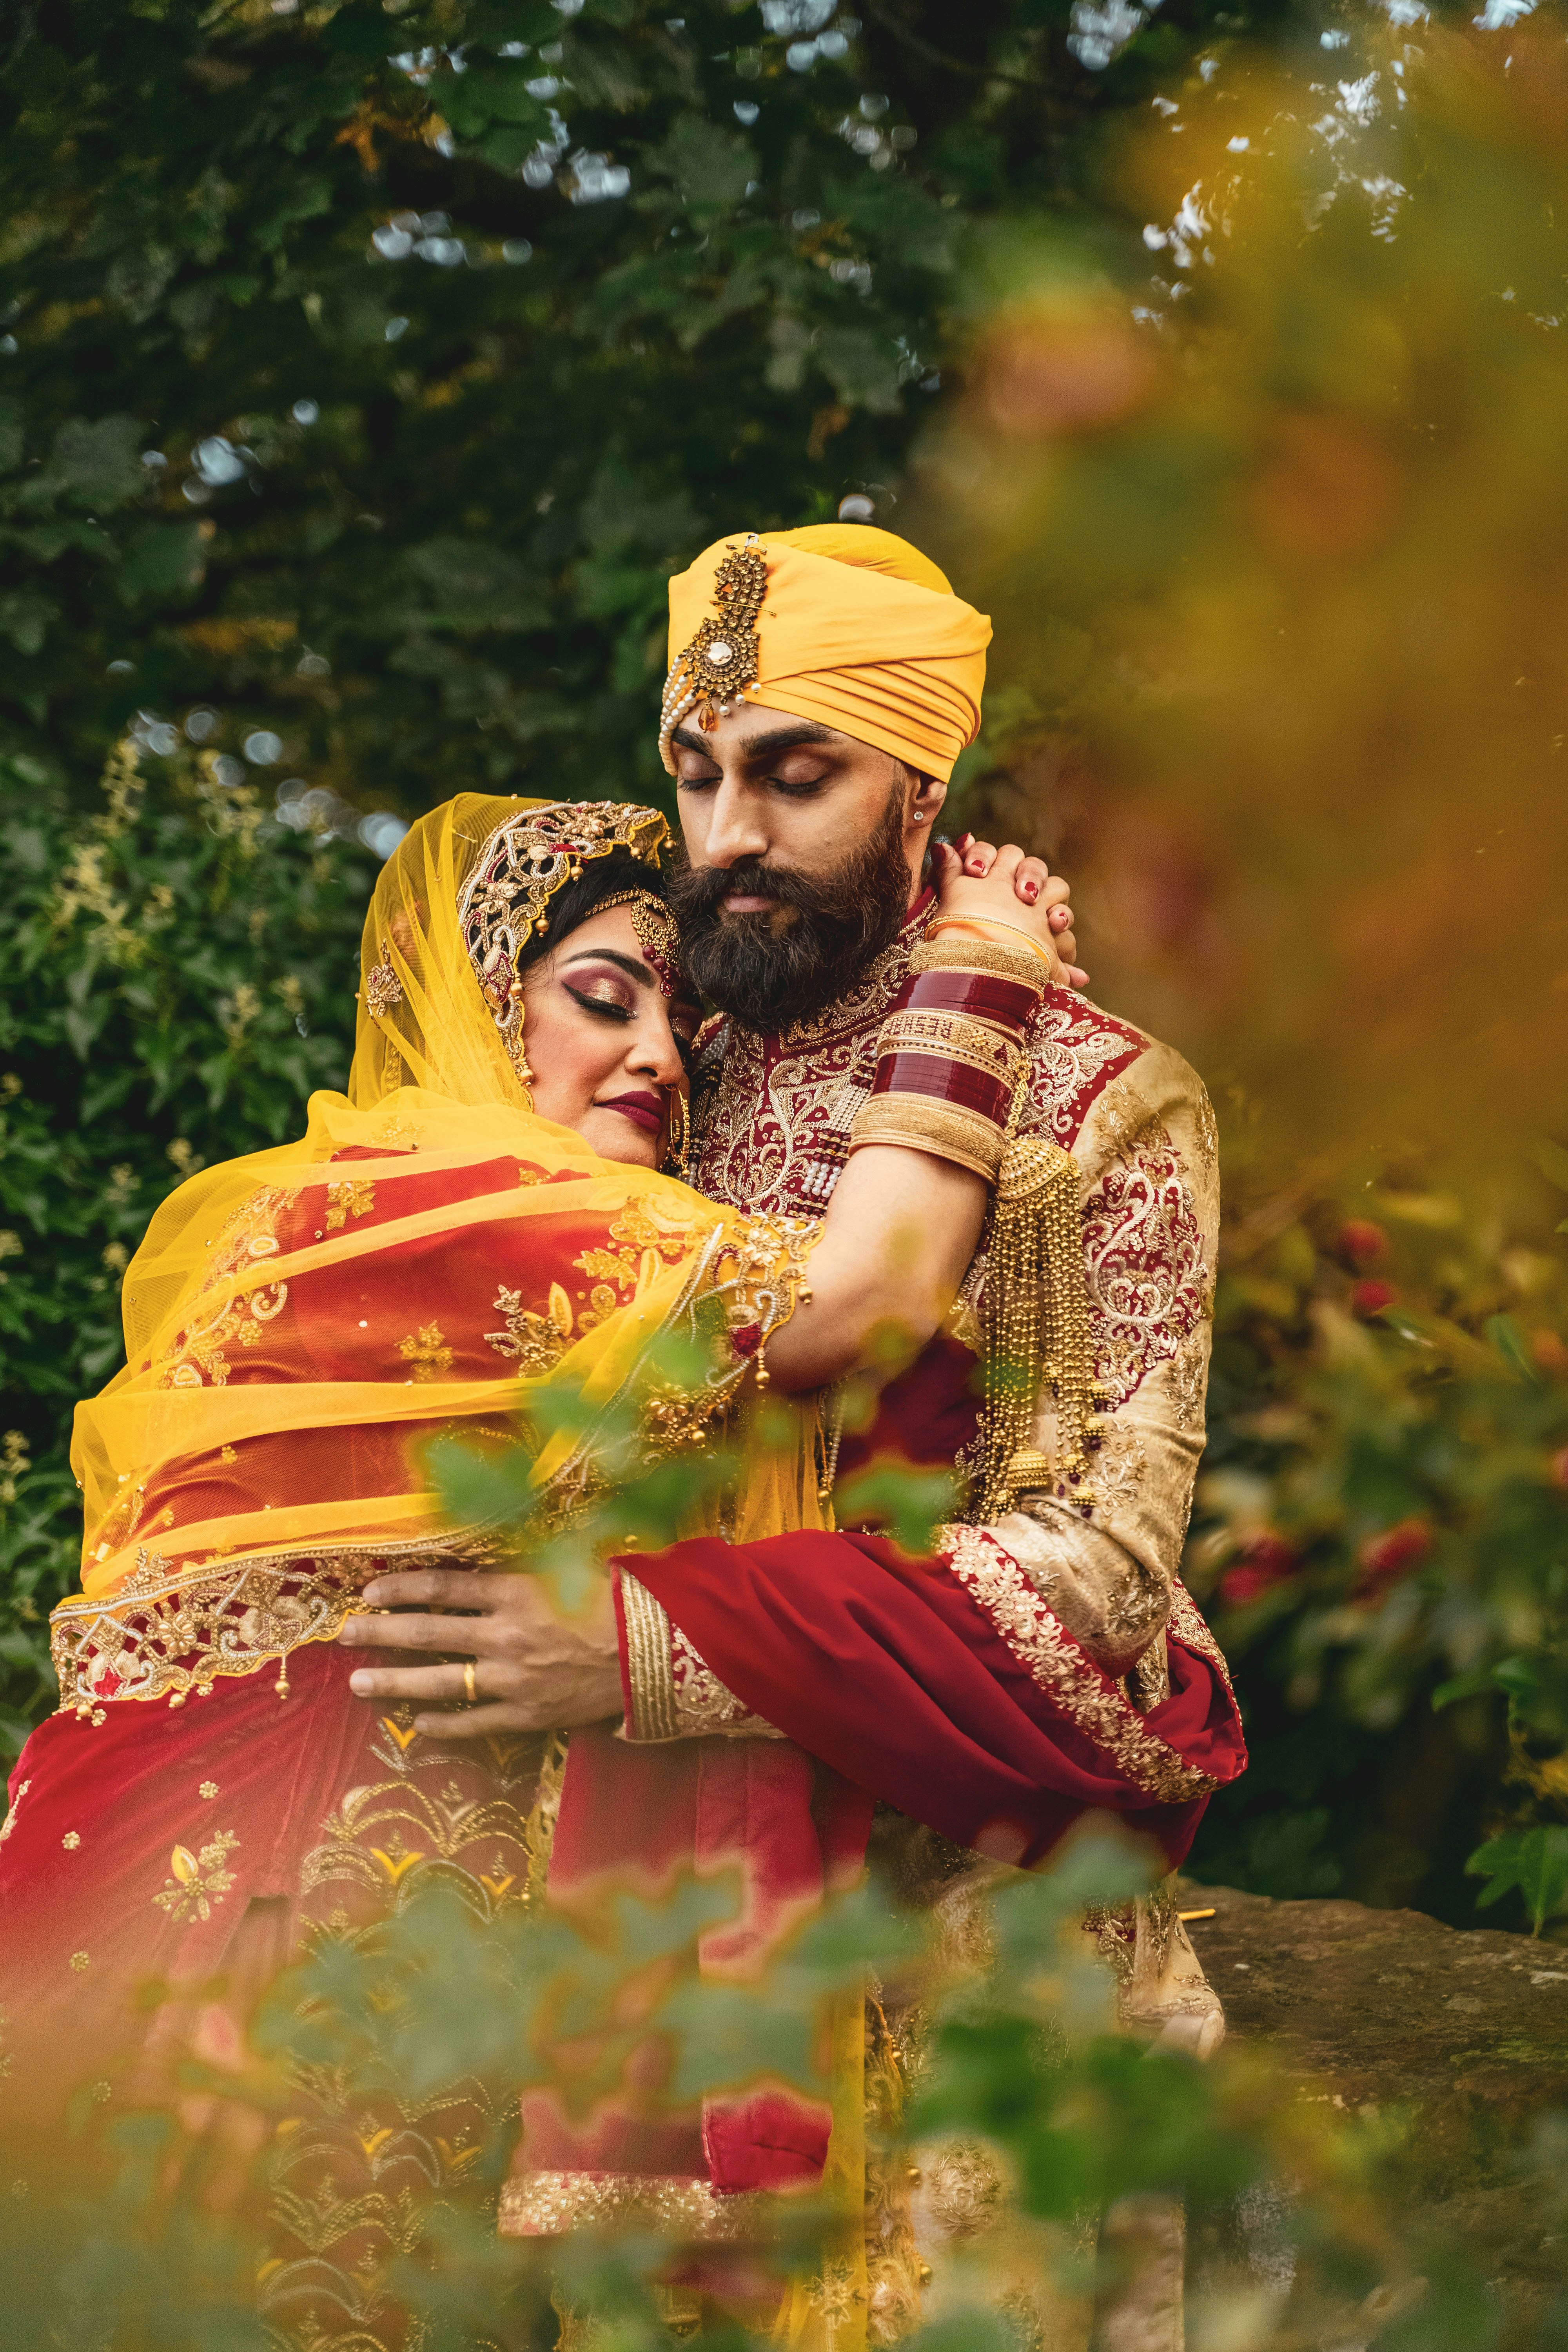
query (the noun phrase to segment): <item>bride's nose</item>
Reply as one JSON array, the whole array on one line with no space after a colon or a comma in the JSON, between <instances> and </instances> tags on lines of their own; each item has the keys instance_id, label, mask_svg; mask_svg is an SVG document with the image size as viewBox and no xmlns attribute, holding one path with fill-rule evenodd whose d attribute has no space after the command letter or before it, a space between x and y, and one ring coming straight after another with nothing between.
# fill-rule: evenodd
<instances>
[{"instance_id":1,"label":"bride's nose","mask_svg":"<svg viewBox=\"0 0 1568 2352\"><path fill-rule=\"evenodd\" d=\"M664 1089L678 1085L683 1075L684 1066L676 1037L662 1009L650 1012L641 1023L627 1056L627 1067L633 1075L650 1080Z\"/></svg>"}]
</instances>

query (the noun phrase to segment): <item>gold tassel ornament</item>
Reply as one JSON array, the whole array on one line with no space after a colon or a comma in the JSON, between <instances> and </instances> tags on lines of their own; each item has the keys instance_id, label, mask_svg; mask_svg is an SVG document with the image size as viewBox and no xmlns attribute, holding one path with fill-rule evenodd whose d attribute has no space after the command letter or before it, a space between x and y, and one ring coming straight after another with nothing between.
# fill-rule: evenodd
<instances>
[{"instance_id":1,"label":"gold tassel ornament","mask_svg":"<svg viewBox=\"0 0 1568 2352\"><path fill-rule=\"evenodd\" d=\"M1050 1491L1089 1517L1098 1498L1088 1482L1090 1452L1100 1443L1092 1423L1106 1392L1093 1378L1092 1326L1083 1258L1079 1167L1069 1153L1043 1136L1013 1136L1005 1146L999 1171L984 1285L985 1402L982 1421L984 1487L978 1518L988 1523L1014 1508L1019 1495ZM1035 1438L1043 1382L1048 1383L1056 1406L1055 1454L1041 1452Z\"/></svg>"}]
</instances>

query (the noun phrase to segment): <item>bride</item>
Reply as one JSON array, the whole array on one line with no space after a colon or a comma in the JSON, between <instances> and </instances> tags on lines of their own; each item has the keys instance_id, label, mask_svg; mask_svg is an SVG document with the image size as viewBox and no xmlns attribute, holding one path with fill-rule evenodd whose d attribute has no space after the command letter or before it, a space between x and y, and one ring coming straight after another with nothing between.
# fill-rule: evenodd
<instances>
[{"instance_id":1,"label":"bride","mask_svg":"<svg viewBox=\"0 0 1568 2352\"><path fill-rule=\"evenodd\" d=\"M722 1427L740 1432L747 1473L729 1489L723 1531L741 1539L825 1524L816 1456L816 1392L858 1363L877 1326L897 1321L917 1344L935 1329L973 1251L986 1202L984 1180L942 1160L882 1146L856 1153L821 1223L741 1213L706 1202L683 1181L687 1063L698 1026L658 871L668 829L653 811L612 803L539 804L462 795L418 822L382 872L364 929L356 1047L348 1096L315 1095L302 1139L197 1173L158 1211L124 1280L127 1367L77 1415L74 1461L85 1507L82 1592L55 1614L61 1706L23 1750L0 1846L1 2121L45 2124L82 2084L106 2107L154 2096L184 2055L231 2055L254 1992L311 1941L371 1930L417 1876L444 1875L482 1910L525 1899L543 1885L561 1746L540 1737L443 1739L443 1717L356 1697L332 1643L377 1575L423 1565L504 1566L505 1530L454 1528L432 1489L425 1448L456 1433L517 1469L535 1529L588 1510L629 1427L638 1465L679 1452L698 1462ZM756 1390L771 1381L773 1429L765 1453L745 1434ZM998 868L1011 921L1046 928L1049 898L1026 916ZM535 1412L544 1392L575 1400L567 1418ZM472 1664L445 1672L482 1706Z\"/></svg>"}]
</instances>

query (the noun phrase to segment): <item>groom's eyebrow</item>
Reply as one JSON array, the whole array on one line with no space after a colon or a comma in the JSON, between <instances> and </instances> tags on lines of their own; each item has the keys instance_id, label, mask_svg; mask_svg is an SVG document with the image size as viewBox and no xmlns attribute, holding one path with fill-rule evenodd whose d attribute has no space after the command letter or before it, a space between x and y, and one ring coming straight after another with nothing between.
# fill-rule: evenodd
<instances>
[{"instance_id":1,"label":"groom's eyebrow","mask_svg":"<svg viewBox=\"0 0 1568 2352\"><path fill-rule=\"evenodd\" d=\"M751 762L772 758L787 750L807 746L834 744L834 731L815 722L802 721L768 730L742 739L738 748L742 758ZM682 727L673 731L671 743L712 760L711 747L697 730Z\"/></svg>"},{"instance_id":2,"label":"groom's eyebrow","mask_svg":"<svg viewBox=\"0 0 1568 2352\"><path fill-rule=\"evenodd\" d=\"M653 985L656 976L646 964L616 951L597 949L579 951L564 960L566 965L590 960L610 962L631 977L640 985L646 987Z\"/></svg>"}]
</instances>

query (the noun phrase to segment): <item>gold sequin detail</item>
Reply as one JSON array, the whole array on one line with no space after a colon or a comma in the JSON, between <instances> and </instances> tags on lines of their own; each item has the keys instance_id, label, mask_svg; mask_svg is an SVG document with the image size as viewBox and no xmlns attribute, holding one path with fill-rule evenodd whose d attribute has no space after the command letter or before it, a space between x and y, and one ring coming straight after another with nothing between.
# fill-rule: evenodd
<instances>
[{"instance_id":1,"label":"gold sequin detail","mask_svg":"<svg viewBox=\"0 0 1568 2352\"><path fill-rule=\"evenodd\" d=\"M433 1382L450 1369L454 1360L454 1351L445 1341L438 1322L432 1321L397 1342L398 1354L412 1367L412 1381L417 1383Z\"/></svg>"}]
</instances>

